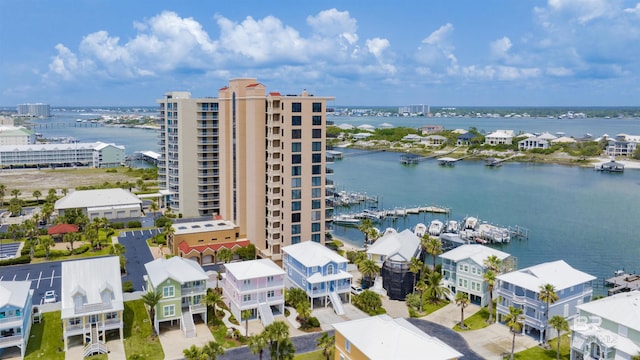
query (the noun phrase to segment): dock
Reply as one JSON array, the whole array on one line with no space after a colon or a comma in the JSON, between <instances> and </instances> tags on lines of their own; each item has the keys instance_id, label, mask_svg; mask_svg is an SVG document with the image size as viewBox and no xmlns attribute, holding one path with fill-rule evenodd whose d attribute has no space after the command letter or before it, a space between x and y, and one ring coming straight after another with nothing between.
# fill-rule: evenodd
<instances>
[{"instance_id":1,"label":"dock","mask_svg":"<svg viewBox=\"0 0 640 360\"><path fill-rule=\"evenodd\" d=\"M627 292L635 290L640 290L640 275L636 274L629 274L620 272L616 272L616 276L605 280L605 285L610 288L608 290L608 295L616 294L622 292Z\"/></svg>"}]
</instances>

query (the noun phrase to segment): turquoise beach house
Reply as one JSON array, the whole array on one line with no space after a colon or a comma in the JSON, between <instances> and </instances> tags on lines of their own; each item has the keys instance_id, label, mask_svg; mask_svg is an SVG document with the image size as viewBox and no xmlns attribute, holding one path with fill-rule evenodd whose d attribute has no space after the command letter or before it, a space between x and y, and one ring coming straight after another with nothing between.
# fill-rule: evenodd
<instances>
[{"instance_id":1,"label":"turquoise beach house","mask_svg":"<svg viewBox=\"0 0 640 360\"><path fill-rule=\"evenodd\" d=\"M19 347L22 359L24 356L29 338L32 321L32 302L33 290L30 289L31 281L0 281L0 353L5 349L15 347Z\"/></svg>"}]
</instances>

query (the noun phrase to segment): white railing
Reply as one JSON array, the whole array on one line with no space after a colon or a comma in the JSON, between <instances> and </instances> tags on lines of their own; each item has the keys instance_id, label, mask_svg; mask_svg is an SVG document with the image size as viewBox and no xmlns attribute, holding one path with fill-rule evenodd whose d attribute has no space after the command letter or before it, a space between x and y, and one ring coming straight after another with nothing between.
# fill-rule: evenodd
<instances>
[{"instance_id":1,"label":"white railing","mask_svg":"<svg viewBox=\"0 0 640 360\"><path fill-rule=\"evenodd\" d=\"M3 325L14 322L21 323L23 318L20 316L12 316L8 317L0 318L0 325Z\"/></svg>"},{"instance_id":2,"label":"white railing","mask_svg":"<svg viewBox=\"0 0 640 360\"><path fill-rule=\"evenodd\" d=\"M87 357L91 355L98 354L106 354L108 353L108 349L105 343L97 342L95 343L91 343L87 344L83 350L83 357Z\"/></svg>"},{"instance_id":3,"label":"white railing","mask_svg":"<svg viewBox=\"0 0 640 360\"><path fill-rule=\"evenodd\" d=\"M258 306L259 315L262 322L263 326L267 326L275 321L274 317L270 307L267 303L259 303Z\"/></svg>"},{"instance_id":4,"label":"white railing","mask_svg":"<svg viewBox=\"0 0 640 360\"><path fill-rule=\"evenodd\" d=\"M10 346L20 344L22 343L22 336L20 335L12 335L14 336L0 337L0 345L5 345Z\"/></svg>"},{"instance_id":5,"label":"white railing","mask_svg":"<svg viewBox=\"0 0 640 360\"><path fill-rule=\"evenodd\" d=\"M188 338L195 337L196 333L195 324L194 324L192 315L190 311L189 312L187 307L182 309L181 322L181 326L185 337Z\"/></svg>"},{"instance_id":6,"label":"white railing","mask_svg":"<svg viewBox=\"0 0 640 360\"><path fill-rule=\"evenodd\" d=\"M333 307L334 310L337 315L343 315L345 314L341 299L340 299L339 295L335 292L330 292L329 296L331 300Z\"/></svg>"}]
</instances>

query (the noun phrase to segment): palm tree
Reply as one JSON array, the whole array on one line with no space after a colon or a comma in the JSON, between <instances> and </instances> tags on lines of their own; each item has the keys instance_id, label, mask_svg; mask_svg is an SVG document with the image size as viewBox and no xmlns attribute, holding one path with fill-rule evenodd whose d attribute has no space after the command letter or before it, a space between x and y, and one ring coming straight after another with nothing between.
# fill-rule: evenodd
<instances>
[{"instance_id":1,"label":"palm tree","mask_svg":"<svg viewBox=\"0 0 640 360\"><path fill-rule=\"evenodd\" d=\"M376 275L378 275L380 271L380 268L374 260L370 259L365 259L359 263L358 267L363 276L363 278L367 279L367 287L371 287L371 284Z\"/></svg>"},{"instance_id":2,"label":"palm tree","mask_svg":"<svg viewBox=\"0 0 640 360\"><path fill-rule=\"evenodd\" d=\"M228 263L233 257L233 253L232 251L224 247L219 250L218 251L216 255L217 259L222 261L224 263Z\"/></svg>"},{"instance_id":3,"label":"palm tree","mask_svg":"<svg viewBox=\"0 0 640 360\"><path fill-rule=\"evenodd\" d=\"M159 209L159 208L156 201L152 201L149 206L149 211L153 213L154 221L157 217L157 213Z\"/></svg>"},{"instance_id":4,"label":"palm tree","mask_svg":"<svg viewBox=\"0 0 640 360\"><path fill-rule=\"evenodd\" d=\"M561 332L570 330L568 321L563 317L559 315L554 315L549 321L549 325L550 325L555 329L556 329L558 335L557 340L557 354L556 359L559 360L560 356L560 348Z\"/></svg>"},{"instance_id":5,"label":"palm tree","mask_svg":"<svg viewBox=\"0 0 640 360\"><path fill-rule=\"evenodd\" d=\"M495 285L496 279L496 274L493 269L487 268L483 275L483 279L487 284L487 291L488 289L490 299L488 307L489 309L489 314L488 323L493 323L493 293Z\"/></svg>"},{"instance_id":6,"label":"palm tree","mask_svg":"<svg viewBox=\"0 0 640 360\"><path fill-rule=\"evenodd\" d=\"M549 310L550 304L556 303L554 302L558 300L558 295L556 294L554 285L548 283L540 286L540 291L538 295L538 299L546 303L545 312L545 324L543 332L542 341L543 344L546 343L546 335L548 326L549 316Z\"/></svg>"},{"instance_id":7,"label":"palm tree","mask_svg":"<svg viewBox=\"0 0 640 360\"><path fill-rule=\"evenodd\" d=\"M202 302L207 306L211 306L213 310L213 318L217 319L216 309L216 305L221 301L222 301L222 295L217 291L209 289L206 294L204 298L202 298Z\"/></svg>"},{"instance_id":8,"label":"palm tree","mask_svg":"<svg viewBox=\"0 0 640 360\"><path fill-rule=\"evenodd\" d=\"M370 234L371 236L373 230L372 229L374 228L373 223L371 220L366 218L361 221L358 227L358 230L362 232L364 234L365 238L365 245L369 244L370 240Z\"/></svg>"},{"instance_id":9,"label":"palm tree","mask_svg":"<svg viewBox=\"0 0 640 360\"><path fill-rule=\"evenodd\" d=\"M249 337L248 342L247 344L251 352L255 355L255 354L259 354L259 359L262 360L262 358L264 350L268 344L268 339L263 335L265 334L259 334L257 335L253 335Z\"/></svg>"},{"instance_id":10,"label":"palm tree","mask_svg":"<svg viewBox=\"0 0 640 360\"><path fill-rule=\"evenodd\" d=\"M416 284L415 288L420 292L420 306L419 311L422 312L423 310L423 301L424 303L423 295L427 288L427 284L425 283L424 279L420 279Z\"/></svg>"},{"instance_id":11,"label":"palm tree","mask_svg":"<svg viewBox=\"0 0 640 360\"><path fill-rule=\"evenodd\" d=\"M282 321L275 321L264 328L265 335L269 342L270 346L271 359L282 359L280 351L280 346L286 341L284 340L289 340L289 329L287 325Z\"/></svg>"},{"instance_id":12,"label":"palm tree","mask_svg":"<svg viewBox=\"0 0 640 360\"><path fill-rule=\"evenodd\" d=\"M631 357L631 360L640 360L640 351L638 354Z\"/></svg>"},{"instance_id":13,"label":"palm tree","mask_svg":"<svg viewBox=\"0 0 640 360\"><path fill-rule=\"evenodd\" d=\"M510 360L514 360L515 340L516 333L520 332L523 325L524 320L523 315L523 310L520 308L518 308L511 306L509 308L509 313L504 317L505 325L509 328L513 335L512 342L512 347L510 356Z\"/></svg>"},{"instance_id":14,"label":"palm tree","mask_svg":"<svg viewBox=\"0 0 640 360\"><path fill-rule=\"evenodd\" d=\"M245 336L248 336L248 321L250 318L252 314L251 310L242 310L241 314L241 318L245 321Z\"/></svg>"},{"instance_id":15,"label":"palm tree","mask_svg":"<svg viewBox=\"0 0 640 360\"><path fill-rule=\"evenodd\" d=\"M183 356L184 354L186 360L198 360L202 358L203 354L200 348L199 348L195 345L191 345L188 349L184 349L183 352Z\"/></svg>"},{"instance_id":16,"label":"palm tree","mask_svg":"<svg viewBox=\"0 0 640 360\"><path fill-rule=\"evenodd\" d=\"M208 360L215 360L217 356L222 356L225 352L225 351L223 347L220 343L213 341L209 341L208 343L204 345L202 349L202 353L208 356Z\"/></svg>"},{"instance_id":17,"label":"palm tree","mask_svg":"<svg viewBox=\"0 0 640 360\"><path fill-rule=\"evenodd\" d=\"M491 270L498 274L501 273L502 265L502 261L498 256L494 255L489 255L483 262L483 264L486 268Z\"/></svg>"},{"instance_id":18,"label":"palm tree","mask_svg":"<svg viewBox=\"0 0 640 360\"><path fill-rule=\"evenodd\" d=\"M12 190L11 190L10 194L16 199L21 195L21 191L18 189L14 189Z\"/></svg>"},{"instance_id":19,"label":"palm tree","mask_svg":"<svg viewBox=\"0 0 640 360\"><path fill-rule=\"evenodd\" d=\"M430 271L424 279L426 286L425 293L429 300L433 303L437 303L445 296L450 293L449 289L441 284L442 278L442 274L436 271Z\"/></svg>"},{"instance_id":20,"label":"palm tree","mask_svg":"<svg viewBox=\"0 0 640 360\"><path fill-rule=\"evenodd\" d=\"M307 324L309 316L310 316L312 311L311 306L309 302L305 300L305 301L298 302L296 306L296 311L298 314L299 318L302 323L302 328L307 328Z\"/></svg>"},{"instance_id":21,"label":"palm tree","mask_svg":"<svg viewBox=\"0 0 640 360\"><path fill-rule=\"evenodd\" d=\"M0 184L0 206L1 208L4 204L4 198L6 195L6 189L7 191L6 185L2 184Z\"/></svg>"},{"instance_id":22,"label":"palm tree","mask_svg":"<svg viewBox=\"0 0 640 360\"><path fill-rule=\"evenodd\" d=\"M321 349L323 354L326 358L326 360L330 360L333 355L335 342L335 336L331 336L325 331L317 340L317 348Z\"/></svg>"},{"instance_id":23,"label":"palm tree","mask_svg":"<svg viewBox=\"0 0 640 360\"><path fill-rule=\"evenodd\" d=\"M457 292L455 299L455 304L461 308L461 320L459 325L461 329L465 329L464 320L464 309L469 305L470 301L469 296L467 293L463 292Z\"/></svg>"},{"instance_id":24,"label":"palm tree","mask_svg":"<svg viewBox=\"0 0 640 360\"><path fill-rule=\"evenodd\" d=\"M39 198L40 196L41 198L42 194L39 190L35 190L33 193L33 197L35 197L37 202L39 203Z\"/></svg>"},{"instance_id":25,"label":"palm tree","mask_svg":"<svg viewBox=\"0 0 640 360\"><path fill-rule=\"evenodd\" d=\"M425 233L422 238L421 242L426 252L433 256L433 271L436 267L436 260L437 256L443 253L442 244L441 240L436 237L430 237L428 233Z\"/></svg>"},{"instance_id":26,"label":"palm tree","mask_svg":"<svg viewBox=\"0 0 640 360\"><path fill-rule=\"evenodd\" d=\"M150 289L150 290L143 294L141 298L145 304L149 307L149 311L150 317L153 322L153 332L156 333L156 328L155 309L157 305L162 298L162 293Z\"/></svg>"},{"instance_id":27,"label":"palm tree","mask_svg":"<svg viewBox=\"0 0 640 360\"><path fill-rule=\"evenodd\" d=\"M73 251L73 243L80 240L80 234L75 232L70 232L72 233L67 233L63 235L63 240L64 242L68 242L70 245L70 250Z\"/></svg>"},{"instance_id":28,"label":"palm tree","mask_svg":"<svg viewBox=\"0 0 640 360\"><path fill-rule=\"evenodd\" d=\"M417 258L413 257L412 256L409 268L409 269L414 275L413 283L413 287L411 288L415 289L416 283L416 277L421 270L423 269L424 265L424 263Z\"/></svg>"},{"instance_id":29,"label":"palm tree","mask_svg":"<svg viewBox=\"0 0 640 360\"><path fill-rule=\"evenodd\" d=\"M54 241L49 237L43 237L39 242L45 249L45 254L47 260L48 258L51 246L54 245Z\"/></svg>"}]
</instances>

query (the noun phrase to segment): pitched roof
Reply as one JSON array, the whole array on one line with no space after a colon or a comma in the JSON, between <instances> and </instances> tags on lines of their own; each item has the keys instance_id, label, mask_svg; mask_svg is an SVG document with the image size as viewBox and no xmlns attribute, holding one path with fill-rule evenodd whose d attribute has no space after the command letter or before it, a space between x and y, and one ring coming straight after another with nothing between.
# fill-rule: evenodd
<instances>
[{"instance_id":1,"label":"pitched roof","mask_svg":"<svg viewBox=\"0 0 640 360\"><path fill-rule=\"evenodd\" d=\"M86 298L85 305L102 304L101 291L109 287L113 293L112 306L108 311L117 311L124 310L122 288L122 281L120 271L120 262L118 256L108 256L81 260L63 261L61 270L62 274L61 299L62 311L61 315L63 319L75 316L75 308L73 299L73 295L79 292L83 294ZM82 313L85 315L89 315L93 313L100 313L104 310L100 308L95 311L88 311Z\"/></svg>"},{"instance_id":2,"label":"pitched roof","mask_svg":"<svg viewBox=\"0 0 640 360\"><path fill-rule=\"evenodd\" d=\"M577 306L578 309L622 325L640 332L640 291L636 290L634 291L620 293Z\"/></svg>"},{"instance_id":3,"label":"pitched roof","mask_svg":"<svg viewBox=\"0 0 640 360\"><path fill-rule=\"evenodd\" d=\"M222 248L225 248L231 250L236 247L247 247L250 243L250 241L245 239L246 240L241 240L225 242L211 244L197 245L190 246L186 241L181 241L178 247L184 254L188 254L193 251L203 253L206 249L210 249L216 251Z\"/></svg>"},{"instance_id":4,"label":"pitched roof","mask_svg":"<svg viewBox=\"0 0 640 360\"><path fill-rule=\"evenodd\" d=\"M48 230L48 235L54 235L70 233L74 232L78 232L79 228L77 225L71 224L59 224L51 226Z\"/></svg>"},{"instance_id":5,"label":"pitched roof","mask_svg":"<svg viewBox=\"0 0 640 360\"><path fill-rule=\"evenodd\" d=\"M403 318L394 319L386 314L333 324L334 329L344 336L368 358L373 360L380 359L413 359L424 358L427 353L429 359L438 360L455 359L464 356L460 352L438 339L427 334Z\"/></svg>"},{"instance_id":6,"label":"pitched roof","mask_svg":"<svg viewBox=\"0 0 640 360\"><path fill-rule=\"evenodd\" d=\"M144 265L151 283L155 288L167 279L172 279L182 284L191 281L198 281L207 280L208 277L200 265L195 261L183 258L178 256L175 256L168 259L163 258L159 258L147 263Z\"/></svg>"},{"instance_id":7,"label":"pitched roof","mask_svg":"<svg viewBox=\"0 0 640 360\"><path fill-rule=\"evenodd\" d=\"M66 209L75 208L92 207L111 206L141 204L142 202L137 196L126 190L119 188L115 188L111 189L83 190L73 191L66 196L56 201L55 205L55 209Z\"/></svg>"},{"instance_id":8,"label":"pitched roof","mask_svg":"<svg viewBox=\"0 0 640 360\"><path fill-rule=\"evenodd\" d=\"M281 268L270 259L257 259L253 260L224 264L227 273L232 274L234 278L239 280L250 279L261 277L281 275L285 274L284 270Z\"/></svg>"},{"instance_id":9,"label":"pitched roof","mask_svg":"<svg viewBox=\"0 0 640 360\"><path fill-rule=\"evenodd\" d=\"M24 307L30 293L31 281L0 281L0 308L7 306L14 306L20 308Z\"/></svg>"},{"instance_id":10,"label":"pitched roof","mask_svg":"<svg viewBox=\"0 0 640 360\"><path fill-rule=\"evenodd\" d=\"M538 293L541 285L552 284L557 291L588 282L596 279L596 277L576 269L572 267L563 260L548 262L500 275L496 279L507 282Z\"/></svg>"},{"instance_id":11,"label":"pitched roof","mask_svg":"<svg viewBox=\"0 0 640 360\"><path fill-rule=\"evenodd\" d=\"M388 232L383 236L375 241L375 243L368 248L367 253L370 254L386 255L390 260L397 261L410 261L411 258L415 256L420 247L420 238L414 234L411 230L407 229L399 233L395 231Z\"/></svg>"},{"instance_id":12,"label":"pitched roof","mask_svg":"<svg viewBox=\"0 0 640 360\"><path fill-rule=\"evenodd\" d=\"M510 254L482 245L476 244L465 244L439 255L439 257L457 262L467 259L470 259L479 265L483 266L484 260L491 256L495 255L501 260L508 258Z\"/></svg>"},{"instance_id":13,"label":"pitched roof","mask_svg":"<svg viewBox=\"0 0 640 360\"><path fill-rule=\"evenodd\" d=\"M283 247L282 251L286 253L307 267L316 266L323 266L330 262L341 263L346 263L348 260L335 252L320 244L312 241L307 241Z\"/></svg>"}]
</instances>

